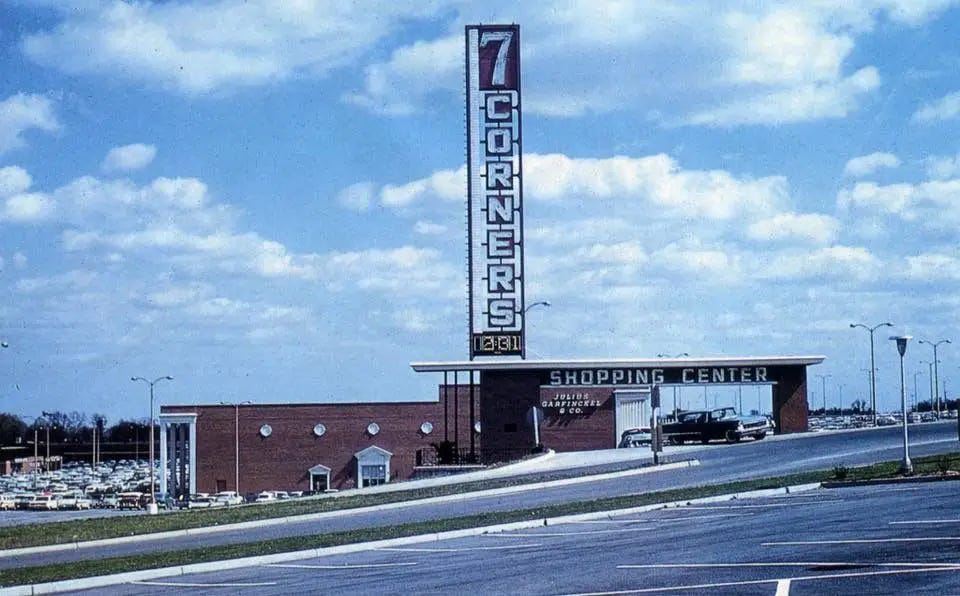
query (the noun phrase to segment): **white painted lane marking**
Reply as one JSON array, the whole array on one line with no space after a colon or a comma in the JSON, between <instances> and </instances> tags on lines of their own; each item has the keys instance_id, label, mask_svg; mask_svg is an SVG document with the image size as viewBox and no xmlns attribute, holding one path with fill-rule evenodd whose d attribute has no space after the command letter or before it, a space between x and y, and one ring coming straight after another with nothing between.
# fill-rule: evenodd
<instances>
[{"instance_id":1,"label":"white painted lane marking","mask_svg":"<svg viewBox=\"0 0 960 596\"><path fill-rule=\"evenodd\" d=\"M457 547L441 548L432 548L426 547L422 548L414 547L389 547L373 549L379 551L408 552L434 552L438 553L447 552L489 551L531 548L543 546L539 543L529 543L531 544L513 545L485 546L455 548Z\"/></svg>"},{"instance_id":2,"label":"white painted lane marking","mask_svg":"<svg viewBox=\"0 0 960 596\"><path fill-rule=\"evenodd\" d=\"M943 519L939 520L925 520L903 521L895 521L889 522L890 525L907 524L951 524L960 523L960 519Z\"/></svg>"},{"instance_id":3,"label":"white painted lane marking","mask_svg":"<svg viewBox=\"0 0 960 596\"><path fill-rule=\"evenodd\" d=\"M405 567L418 565L418 562L404 562L400 563L362 564L319 565L321 564L273 564L267 565L268 567L301 569L338 570L367 569L401 567Z\"/></svg>"},{"instance_id":4,"label":"white painted lane marking","mask_svg":"<svg viewBox=\"0 0 960 596\"><path fill-rule=\"evenodd\" d=\"M960 537L920 537L916 538L902 538L868 539L835 540L813 541L791 541L762 543L761 546L781 546L804 545L854 544L893 543L918 542L953 542L960 541Z\"/></svg>"},{"instance_id":5,"label":"white painted lane marking","mask_svg":"<svg viewBox=\"0 0 960 596\"><path fill-rule=\"evenodd\" d=\"M545 537L556 537L571 536L590 535L605 534L628 533L637 533L638 529L629 528L625 529L595 530L577 532L567 532L545 533L531 531L523 534L502 533L496 534L483 534L482 536L490 538L521 538L525 539Z\"/></svg>"},{"instance_id":6,"label":"white painted lane marking","mask_svg":"<svg viewBox=\"0 0 960 596\"><path fill-rule=\"evenodd\" d=\"M621 595L695 590L736 586L757 585L786 581L794 582L864 577L943 572L957 572L957 566L940 567L903 569L871 572L834 574L785 578L766 579L679 586L670 586L655 588L642 588L625 590L598 592L587 592L566 594L561 596L614 596Z\"/></svg>"},{"instance_id":7,"label":"white painted lane marking","mask_svg":"<svg viewBox=\"0 0 960 596\"><path fill-rule=\"evenodd\" d=\"M787 579L778 580L776 589L775 596L789 596L791 580Z\"/></svg>"},{"instance_id":8,"label":"white painted lane marking","mask_svg":"<svg viewBox=\"0 0 960 596\"><path fill-rule=\"evenodd\" d=\"M197 587L201 588L212 587L223 587L227 588L240 587L257 587L276 586L277 582L238 583L204 583L182 582L137 581L127 582L129 584L164 587Z\"/></svg>"},{"instance_id":9,"label":"white painted lane marking","mask_svg":"<svg viewBox=\"0 0 960 596\"><path fill-rule=\"evenodd\" d=\"M892 567L896 568L903 567L911 568L932 567L938 568L949 566L960 568L960 563L911 563L907 562L893 563L849 562L822 562L752 562L730 563L650 564L623 564L615 567L619 569L681 568L725 568L748 567L794 567L830 566L834 567L845 566L861 568L865 566L878 567Z\"/></svg>"}]
</instances>

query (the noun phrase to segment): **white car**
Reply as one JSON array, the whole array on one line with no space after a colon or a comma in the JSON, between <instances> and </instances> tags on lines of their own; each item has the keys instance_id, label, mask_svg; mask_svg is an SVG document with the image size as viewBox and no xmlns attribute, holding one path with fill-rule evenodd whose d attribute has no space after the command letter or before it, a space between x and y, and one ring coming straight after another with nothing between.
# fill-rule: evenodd
<instances>
[{"instance_id":1,"label":"white car","mask_svg":"<svg viewBox=\"0 0 960 596\"><path fill-rule=\"evenodd\" d=\"M36 495L27 507L31 510L56 510L58 507L58 500L52 495Z\"/></svg>"},{"instance_id":2,"label":"white car","mask_svg":"<svg viewBox=\"0 0 960 596\"><path fill-rule=\"evenodd\" d=\"M227 506L243 504L244 500L242 496L238 495L235 491L220 491L213 496L215 500Z\"/></svg>"},{"instance_id":3,"label":"white car","mask_svg":"<svg viewBox=\"0 0 960 596\"><path fill-rule=\"evenodd\" d=\"M263 491L256 496L255 502L260 503L269 502L273 502L277 501L277 496L273 492L267 491Z\"/></svg>"}]
</instances>

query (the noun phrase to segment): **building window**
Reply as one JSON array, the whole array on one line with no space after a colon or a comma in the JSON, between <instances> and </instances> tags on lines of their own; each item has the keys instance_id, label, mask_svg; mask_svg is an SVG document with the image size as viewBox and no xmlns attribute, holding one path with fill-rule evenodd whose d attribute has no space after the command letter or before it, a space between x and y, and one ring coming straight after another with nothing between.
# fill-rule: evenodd
<instances>
[{"instance_id":1,"label":"building window","mask_svg":"<svg viewBox=\"0 0 960 596\"><path fill-rule=\"evenodd\" d=\"M319 464L309 468L308 472L310 479L310 490L315 493L320 493L330 490L330 468Z\"/></svg>"},{"instance_id":2,"label":"building window","mask_svg":"<svg viewBox=\"0 0 960 596\"><path fill-rule=\"evenodd\" d=\"M357 488L363 488L388 483L391 479L390 471L391 453L377 446L370 446L356 453L357 467Z\"/></svg>"},{"instance_id":3,"label":"building window","mask_svg":"<svg viewBox=\"0 0 960 596\"><path fill-rule=\"evenodd\" d=\"M363 488L373 486L381 485L386 483L386 465L361 465L361 487Z\"/></svg>"}]
</instances>

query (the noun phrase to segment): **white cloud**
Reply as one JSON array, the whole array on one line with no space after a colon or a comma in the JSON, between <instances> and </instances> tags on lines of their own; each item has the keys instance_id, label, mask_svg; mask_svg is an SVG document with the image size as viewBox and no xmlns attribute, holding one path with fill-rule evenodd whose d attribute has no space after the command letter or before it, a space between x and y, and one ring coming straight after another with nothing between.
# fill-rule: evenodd
<instances>
[{"instance_id":1,"label":"white cloud","mask_svg":"<svg viewBox=\"0 0 960 596\"><path fill-rule=\"evenodd\" d=\"M830 244L835 241L839 232L840 224L836 219L830 216L819 214L780 213L772 217L755 222L749 226L747 233L750 238L760 241L772 241L797 240L821 244Z\"/></svg>"},{"instance_id":2,"label":"white cloud","mask_svg":"<svg viewBox=\"0 0 960 596\"><path fill-rule=\"evenodd\" d=\"M919 281L940 282L947 280L960 280L960 260L956 256L934 253L929 253L907 257L907 266L904 272L905 277Z\"/></svg>"},{"instance_id":3,"label":"white cloud","mask_svg":"<svg viewBox=\"0 0 960 596\"><path fill-rule=\"evenodd\" d=\"M42 193L20 193L7 198L0 213L0 221L8 221L16 223L38 223L46 221L53 217L55 210L55 205L49 196Z\"/></svg>"},{"instance_id":4,"label":"white cloud","mask_svg":"<svg viewBox=\"0 0 960 596\"><path fill-rule=\"evenodd\" d=\"M449 231L449 227L445 225L427 221L417 221L414 226L414 230L417 234L424 235L429 235L433 236L438 235L444 235Z\"/></svg>"},{"instance_id":5,"label":"white cloud","mask_svg":"<svg viewBox=\"0 0 960 596\"><path fill-rule=\"evenodd\" d=\"M36 62L74 74L119 75L193 95L239 86L263 85L300 75L321 76L332 70L353 63L379 41L399 27L401 19L417 19L433 14L439 2L419 2L414 5L386 2L377 3L329 2L275 2L268 0L217 0L205 3L127 2L91 3L82 10L73 10L69 3L54 4L61 20L53 29L27 35L22 43L25 54Z\"/></svg>"},{"instance_id":6,"label":"white cloud","mask_svg":"<svg viewBox=\"0 0 960 596\"><path fill-rule=\"evenodd\" d=\"M728 66L728 76L734 81L744 83L777 84L796 84L837 80L840 76L842 63L854 46L853 40L847 35L836 35L826 30L817 22L816 15L798 8L791 9L777 9L770 13L758 16L736 13L725 19L727 28L735 34L731 38L736 40Z\"/></svg>"},{"instance_id":7,"label":"white cloud","mask_svg":"<svg viewBox=\"0 0 960 596\"><path fill-rule=\"evenodd\" d=\"M669 216L725 220L749 212L755 218L784 204L787 194L786 179L776 176L755 179L738 178L723 170L684 170L672 157L662 154L645 157L573 158L560 154L528 154L524 156L525 199L536 201L614 200L620 203L644 203ZM380 192L382 204L387 207L404 208L429 198L436 198L442 201L464 201L465 167L455 170L440 170L428 177L400 185L386 185Z\"/></svg>"},{"instance_id":8,"label":"white cloud","mask_svg":"<svg viewBox=\"0 0 960 596\"><path fill-rule=\"evenodd\" d=\"M0 154L26 145L22 134L32 129L36 129L48 132L59 131L60 125L53 110L53 101L41 95L19 93L0 102Z\"/></svg>"},{"instance_id":9,"label":"white cloud","mask_svg":"<svg viewBox=\"0 0 960 596\"><path fill-rule=\"evenodd\" d=\"M465 200L466 192L466 166L461 166L457 171L443 170L435 172L428 177L400 185L385 185L380 192L380 200L382 205L386 207L397 208L407 207L427 195L436 197L446 201L458 201Z\"/></svg>"},{"instance_id":10,"label":"white cloud","mask_svg":"<svg viewBox=\"0 0 960 596\"><path fill-rule=\"evenodd\" d=\"M0 168L0 197L3 197L24 192L29 189L32 183L32 178L26 170L17 166L8 166Z\"/></svg>"},{"instance_id":11,"label":"white cloud","mask_svg":"<svg viewBox=\"0 0 960 596\"><path fill-rule=\"evenodd\" d=\"M960 192L960 178L948 180L935 180L917 184L901 183L882 186L871 182L859 182L853 188L840 191L837 198L838 206L842 209L861 208L887 215L894 215L906 221L920 221L925 225L931 227L950 226L960 223L960 204L955 200Z\"/></svg>"},{"instance_id":12,"label":"white cloud","mask_svg":"<svg viewBox=\"0 0 960 596\"><path fill-rule=\"evenodd\" d=\"M458 92L461 84L463 42L460 34L428 42L418 41L411 45L394 50L389 61L381 64L372 64L365 69L365 87L363 92L351 93L344 96L347 101L366 108L376 113L394 116L408 115L416 111L428 95L441 87L450 92ZM434 81L434 85L424 85L424 76ZM405 93L397 93L398 88Z\"/></svg>"},{"instance_id":13,"label":"white cloud","mask_svg":"<svg viewBox=\"0 0 960 596\"><path fill-rule=\"evenodd\" d=\"M960 117L960 90L947 95L934 102L926 104L914 113L912 120L923 123L928 123L936 121L952 120Z\"/></svg>"},{"instance_id":14,"label":"white cloud","mask_svg":"<svg viewBox=\"0 0 960 596\"><path fill-rule=\"evenodd\" d=\"M833 81L808 83L792 87L760 92L741 100L737 100L721 107L713 108L695 113L684 121L688 124L713 126L756 125L774 125L843 117L857 109L860 96L877 88L881 80L875 67L865 67L848 77Z\"/></svg>"},{"instance_id":15,"label":"white cloud","mask_svg":"<svg viewBox=\"0 0 960 596\"><path fill-rule=\"evenodd\" d=\"M758 275L772 279L830 278L846 280L850 282L862 282L875 280L883 268L881 261L867 249L862 247L834 246L810 251L779 254L770 259L766 266Z\"/></svg>"},{"instance_id":16,"label":"white cloud","mask_svg":"<svg viewBox=\"0 0 960 596\"><path fill-rule=\"evenodd\" d=\"M948 156L944 157L931 157L926 160L926 168L928 175L932 178L943 180L951 178L960 177L960 153L953 157Z\"/></svg>"},{"instance_id":17,"label":"white cloud","mask_svg":"<svg viewBox=\"0 0 960 596\"><path fill-rule=\"evenodd\" d=\"M137 143L113 148L109 150L101 165L101 169L106 172L127 171L142 169L151 163L155 157L156 153L156 148L151 145Z\"/></svg>"},{"instance_id":18,"label":"white cloud","mask_svg":"<svg viewBox=\"0 0 960 596\"><path fill-rule=\"evenodd\" d=\"M881 168L895 168L899 166L901 162L897 156L890 153L882 152L875 152L868 155L861 156L850 159L846 164L844 168L844 174L848 176L857 177L861 177L869 175Z\"/></svg>"},{"instance_id":19,"label":"white cloud","mask_svg":"<svg viewBox=\"0 0 960 596\"><path fill-rule=\"evenodd\" d=\"M372 182L360 182L351 185L338 193L337 200L341 205L351 210L361 212L368 211L373 200L374 186Z\"/></svg>"}]
</instances>

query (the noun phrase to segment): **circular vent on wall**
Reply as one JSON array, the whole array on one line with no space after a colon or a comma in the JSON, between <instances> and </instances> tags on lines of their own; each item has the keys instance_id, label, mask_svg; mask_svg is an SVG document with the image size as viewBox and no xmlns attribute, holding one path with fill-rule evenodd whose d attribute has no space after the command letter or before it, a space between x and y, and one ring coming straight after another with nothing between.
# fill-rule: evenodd
<instances>
[{"instance_id":1,"label":"circular vent on wall","mask_svg":"<svg viewBox=\"0 0 960 596\"><path fill-rule=\"evenodd\" d=\"M430 434L433 430L433 424L428 421L424 421L420 426L420 431L424 434Z\"/></svg>"},{"instance_id":2,"label":"circular vent on wall","mask_svg":"<svg viewBox=\"0 0 960 596\"><path fill-rule=\"evenodd\" d=\"M318 437L323 436L327 430L324 424L318 422L313 429L313 433Z\"/></svg>"},{"instance_id":3,"label":"circular vent on wall","mask_svg":"<svg viewBox=\"0 0 960 596\"><path fill-rule=\"evenodd\" d=\"M367 432L372 436L377 435L380 431L380 426L375 422L371 422L367 427Z\"/></svg>"},{"instance_id":4,"label":"circular vent on wall","mask_svg":"<svg viewBox=\"0 0 960 596\"><path fill-rule=\"evenodd\" d=\"M272 433L272 427L268 424L264 424L259 428L259 433L264 437L269 437Z\"/></svg>"}]
</instances>

